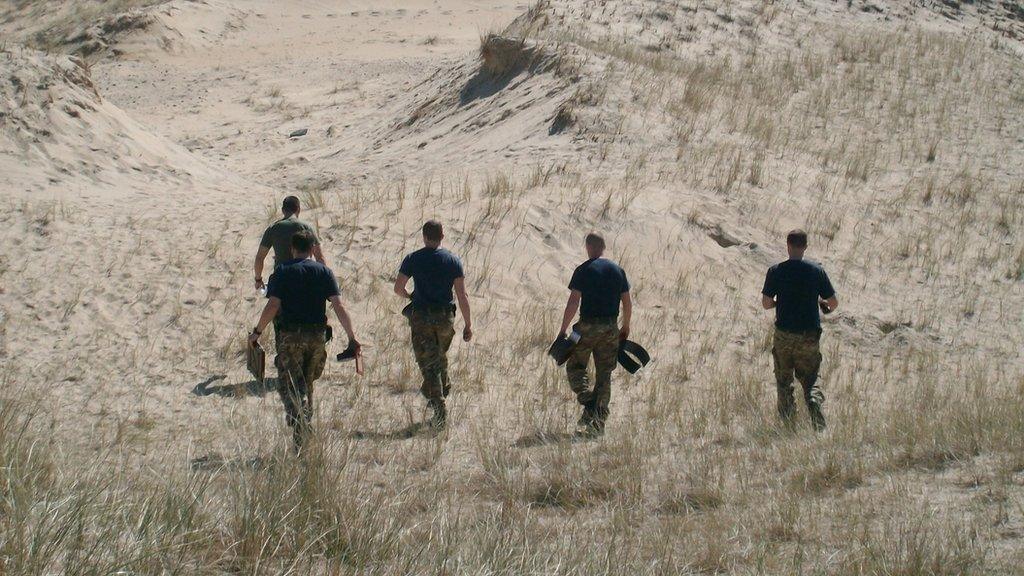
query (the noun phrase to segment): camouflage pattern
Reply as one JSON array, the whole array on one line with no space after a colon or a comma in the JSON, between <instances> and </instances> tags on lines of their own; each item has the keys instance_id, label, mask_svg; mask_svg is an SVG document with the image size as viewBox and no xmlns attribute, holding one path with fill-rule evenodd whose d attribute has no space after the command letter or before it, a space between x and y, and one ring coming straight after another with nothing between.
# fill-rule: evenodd
<instances>
[{"instance_id":1,"label":"camouflage pattern","mask_svg":"<svg viewBox=\"0 0 1024 576\"><path fill-rule=\"evenodd\" d=\"M423 378L421 392L432 406L443 406L444 400L450 390L447 355L455 334L454 323L454 313L450 311L427 311L413 310L409 316L412 344L416 360Z\"/></svg>"},{"instance_id":2,"label":"camouflage pattern","mask_svg":"<svg viewBox=\"0 0 1024 576\"><path fill-rule=\"evenodd\" d=\"M825 428L825 421L822 411L824 396L818 381L818 375L822 357L819 349L820 331L814 331L802 333L791 333L776 329L774 334L773 349L774 369L777 383L778 401L778 411L784 422L791 423L794 417L795 407L792 385L794 374L803 387L804 397L814 428L820 430Z\"/></svg>"},{"instance_id":3,"label":"camouflage pattern","mask_svg":"<svg viewBox=\"0 0 1024 576\"><path fill-rule=\"evenodd\" d=\"M611 374L616 366L619 346L619 331L616 323L589 323L581 322L574 327L581 336L566 364L569 383L579 402L585 409L581 425L594 425L598 430L602 429L608 414L611 392ZM590 388L588 365L593 355L596 374L594 388Z\"/></svg>"},{"instance_id":4,"label":"camouflage pattern","mask_svg":"<svg viewBox=\"0 0 1024 576\"><path fill-rule=\"evenodd\" d=\"M274 365L278 368L278 391L285 408L287 425L292 429L296 447L301 447L304 438L310 430L313 409L312 405L313 383L322 375L326 362L325 334L323 330L304 329L298 330L276 331L276 340L277 352Z\"/></svg>"}]
</instances>

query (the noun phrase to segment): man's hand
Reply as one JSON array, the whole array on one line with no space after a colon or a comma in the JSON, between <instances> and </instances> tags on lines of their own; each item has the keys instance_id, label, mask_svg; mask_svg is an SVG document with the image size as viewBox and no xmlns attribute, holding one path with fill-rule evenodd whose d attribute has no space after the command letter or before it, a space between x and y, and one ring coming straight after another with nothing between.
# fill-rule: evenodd
<instances>
[{"instance_id":1,"label":"man's hand","mask_svg":"<svg viewBox=\"0 0 1024 576\"><path fill-rule=\"evenodd\" d=\"M353 338L350 338L346 349L341 353L337 355L337 360L342 361L350 360L356 358L361 353L361 344Z\"/></svg>"},{"instance_id":2,"label":"man's hand","mask_svg":"<svg viewBox=\"0 0 1024 576\"><path fill-rule=\"evenodd\" d=\"M255 288L257 291L261 290L265 288L265 284L262 279L263 278L256 278L255 281Z\"/></svg>"},{"instance_id":3,"label":"man's hand","mask_svg":"<svg viewBox=\"0 0 1024 576\"><path fill-rule=\"evenodd\" d=\"M260 334L254 331L249 334L248 339L248 343L250 347L255 347L258 343L260 336Z\"/></svg>"},{"instance_id":4,"label":"man's hand","mask_svg":"<svg viewBox=\"0 0 1024 576\"><path fill-rule=\"evenodd\" d=\"M822 313L827 315L831 313L832 311L827 302L823 300L819 300L819 307Z\"/></svg>"},{"instance_id":5,"label":"man's hand","mask_svg":"<svg viewBox=\"0 0 1024 576\"><path fill-rule=\"evenodd\" d=\"M630 327L627 325L625 325L620 328L619 335L619 341L621 342L627 340L629 336L630 332Z\"/></svg>"},{"instance_id":6,"label":"man's hand","mask_svg":"<svg viewBox=\"0 0 1024 576\"><path fill-rule=\"evenodd\" d=\"M463 339L465 342L469 342L472 340L473 332L471 326L468 325L464 327L463 334Z\"/></svg>"}]
</instances>

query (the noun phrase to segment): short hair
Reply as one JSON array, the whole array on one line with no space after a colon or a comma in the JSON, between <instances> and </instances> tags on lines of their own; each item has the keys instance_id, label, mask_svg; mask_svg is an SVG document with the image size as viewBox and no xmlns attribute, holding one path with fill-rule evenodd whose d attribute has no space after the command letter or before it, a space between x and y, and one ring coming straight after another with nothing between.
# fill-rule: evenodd
<instances>
[{"instance_id":1,"label":"short hair","mask_svg":"<svg viewBox=\"0 0 1024 576\"><path fill-rule=\"evenodd\" d=\"M803 229L794 229L788 233L786 238L787 244L796 248L806 248L808 244L808 235Z\"/></svg>"},{"instance_id":2,"label":"short hair","mask_svg":"<svg viewBox=\"0 0 1024 576\"><path fill-rule=\"evenodd\" d=\"M605 240L601 235L595 232L591 232L586 235L585 241L586 245L594 248L603 250L606 247Z\"/></svg>"},{"instance_id":3,"label":"short hair","mask_svg":"<svg viewBox=\"0 0 1024 576\"><path fill-rule=\"evenodd\" d=\"M306 253L310 252L315 242L313 234L307 230L301 230L292 235L290 243L293 253Z\"/></svg>"},{"instance_id":4,"label":"short hair","mask_svg":"<svg viewBox=\"0 0 1024 576\"><path fill-rule=\"evenodd\" d=\"M282 204L282 208L283 212L292 214L296 213L300 211L300 201L298 197L294 196L288 196L283 200Z\"/></svg>"},{"instance_id":5,"label":"short hair","mask_svg":"<svg viewBox=\"0 0 1024 576\"><path fill-rule=\"evenodd\" d=\"M429 220L422 226L422 233L425 239L432 241L441 241L443 237L443 226L439 221L433 220Z\"/></svg>"}]
</instances>

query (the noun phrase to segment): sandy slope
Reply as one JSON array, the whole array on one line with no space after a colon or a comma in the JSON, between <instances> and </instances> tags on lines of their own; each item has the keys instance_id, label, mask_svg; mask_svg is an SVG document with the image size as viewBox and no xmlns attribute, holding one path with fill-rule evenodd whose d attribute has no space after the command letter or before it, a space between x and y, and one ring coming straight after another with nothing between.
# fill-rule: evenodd
<instances>
[{"instance_id":1,"label":"sandy slope","mask_svg":"<svg viewBox=\"0 0 1024 576\"><path fill-rule=\"evenodd\" d=\"M771 400L767 320L755 305L765 267L781 258L780 234L794 225L808 226L840 292L844 310L828 322L826 373L839 435L884 427L877 413L933 380L943 390L1011 390L1020 383L1024 261L1024 70L1016 20L994 16L987 3L964 8L952 19L929 3L739 2L553 1L542 11L520 18L511 30L526 33L540 65L498 79L479 71L480 33L503 28L529 8L515 2L176 0L145 9L148 26L117 37L86 71L71 60L14 47L0 55L0 192L9 202L1 221L0 356L8 390L20 389L53 409L62 449L72 461L129 441L128 460L144 465L264 451L283 440L275 394L254 388L241 398L224 398L248 381L238 352L260 304L251 288L250 261L257 238L286 192L306 200L369 349L369 374L357 383L337 364L324 376L323 427L357 440L372 479L392 474L379 451L424 449L388 435L421 417L414 369L390 283L400 255L417 244L417 226L428 216L446 220L451 244L466 259L478 321L476 343L455 347L454 431L432 461L466 484L479 472L474 450L481 428L508 444L570 425L574 408L559 373L543 357L585 229L604 229L633 280L639 310L635 332L660 360L650 372L617 388L613 429L651 421L674 435L659 444L657 479L701 449L735 445L745 460L757 461ZM762 419L711 421L701 402L747 406ZM926 484L956 511L970 496L949 478L934 476ZM999 543L1007 558L1020 557L1019 540ZM873 477L861 490L870 497L885 480Z\"/></svg>"},{"instance_id":2,"label":"sandy slope","mask_svg":"<svg viewBox=\"0 0 1024 576\"><path fill-rule=\"evenodd\" d=\"M745 307L764 267L779 257L776 235L814 212L821 185L853 198L834 201L838 234L827 256L839 284L870 292L850 301L836 329L847 340L867 345L880 337L953 345L966 330L979 354L1018 357L1011 310L1020 308L1020 287L988 264L923 281L908 295L918 273L871 266L870 258L887 259L893 236L919 225L944 207L908 212L897 195L881 201L882 180L854 184L807 165L806 156L780 157L763 181L726 198L701 186L730 168L732 156L679 159L673 134L662 127L649 103L625 114L645 79L626 69L633 93L607 67L615 54L600 46L601 39L630 37L629 46L653 47L659 37L677 39L657 49L701 56L741 55L757 44L763 52L785 53L793 36L827 45L824 28L845 14L851 31L871 28L889 18L917 16L920 24L943 31L963 25L919 9L890 14L820 5L782 9L773 27L747 34L745 24L766 17L742 7L651 14L645 1L593 9L570 2L554 2L537 51L551 53L574 38L572 74L546 68L495 82L480 74L475 51L480 33L523 12L525 6L466 2L456 8L427 3L210 2L174 2L149 9L159 24L121 39L124 55L93 65L94 92L73 64L19 51L5 61L12 74L35 86L52 66L60 80L55 100L41 89L7 95L8 102L27 98L31 106L10 105L6 186L17 209L7 216L12 228L14 246L38 244L45 257L7 265L24 280L4 290L7 332L4 348L16 375L33 372L68 386L59 396L72 405L110 389L128 392L125 401L102 400L91 411L165 412L194 402L180 395L211 373L241 377L235 348L256 308L247 280L252 243L286 189L328 206L309 212L329 242L329 257L358 294L382 294L399 253L415 244L415 228L425 215L439 215L452 223L452 242L483 277L473 284L493 326L516 319L522 293L539 299L551 324L580 231L592 226L609 229L617 256L633 267L641 304L653 318L672 308L671 319L703 312L708 306ZM974 134L947 146L961 151L940 174L954 181L966 154L987 166L973 177L993 184L993 206L1021 180L1020 119L1004 119L1003 142ZM1005 302L1006 308L959 301L915 327L915 318L939 290L988 302ZM611 85L573 110L578 121L559 134L549 130L559 108L602 81ZM698 285L721 284L729 295L704 295L705 305L673 305L675 290L696 280ZM897 227L871 221L877 241L866 239L859 221L893 202L903 215ZM693 327L665 331L666 346L699 338L704 330ZM972 266L985 247L972 238L962 259ZM995 282L983 290L973 287L982 269L992 269ZM382 312L357 305L356 316L366 325ZM496 346L502 335L484 324L481 341ZM149 33L176 37L174 45L151 41ZM580 165L595 165L603 175L593 179ZM286 138L296 128L310 128L306 138ZM64 271L60 282L45 281L56 269ZM708 163L708 171L694 176L697 161ZM1011 265L1017 242L1005 242ZM740 344L748 337L738 332L727 339ZM52 132L40 144L33 132Z\"/></svg>"},{"instance_id":3,"label":"sandy slope","mask_svg":"<svg viewBox=\"0 0 1024 576\"><path fill-rule=\"evenodd\" d=\"M96 414L179 413L183 404L210 407L209 399L190 400L190 389L211 374L238 373L236 349L256 307L249 280L252 244L283 194L265 187L268 182L293 186L316 175L294 167L303 163L301 147L322 138L327 126L295 118L296 110L313 115L316 105L325 108L320 121L344 108L347 115L329 119L339 132L358 120L363 128L377 124L387 100L402 92L397 85L449 55L471 51L480 31L512 17L518 8L468 3L453 11L429 3L353 4L343 12L319 3L208 3L174 2L151 9L156 25L120 38L121 57L93 64L91 81L79 64L17 48L4 56L5 76L19 79L5 84L4 189L13 208L5 215L11 248L31 251L33 258L4 260L5 275L19 278L3 288L3 353L12 380L63 383L54 409ZM285 135L298 125L312 126L306 142L290 142ZM381 51L361 41L367 29L380 32ZM168 431L196 422L159 419ZM346 134L346 147L358 147L366 136ZM173 36L177 42L151 41L150 33ZM231 35L221 27L235 21Z\"/></svg>"}]
</instances>

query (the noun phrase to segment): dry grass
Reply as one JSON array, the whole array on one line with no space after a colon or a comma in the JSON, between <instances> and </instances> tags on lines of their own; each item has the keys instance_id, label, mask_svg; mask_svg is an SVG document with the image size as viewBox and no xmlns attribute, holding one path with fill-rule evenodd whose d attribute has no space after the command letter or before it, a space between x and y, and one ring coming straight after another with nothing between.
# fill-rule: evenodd
<instances>
[{"instance_id":1,"label":"dry grass","mask_svg":"<svg viewBox=\"0 0 1024 576\"><path fill-rule=\"evenodd\" d=\"M784 432L775 423L762 319L728 295L699 292L705 272L694 270L669 287L644 270L664 269L685 247L621 258L634 274L638 300L669 303L669 314L641 305L637 337L662 355L643 380L618 374L613 419L605 439L574 443L565 436L576 416L563 376L542 355L557 303L498 305L478 295L496 289L485 265L497 244L536 233L523 216L548 202L557 207L556 189L568 189L567 204L586 179L561 167L539 167L521 174L495 173L474 184L464 175L376 185L338 195L330 183L310 183L325 204L314 212L330 245L349 237L354 267L343 276L347 297L357 305L374 360L362 382L335 373L320 390L318 448L301 461L288 455L276 401L219 400L225 408L202 416L204 423L227 417L230 443L151 448L169 424L145 413L98 420L89 459L46 438L55 425L32 397L5 397L0 413L4 479L1 559L6 572L370 573L635 574L696 573L959 574L1011 573L1020 551L996 553L992 547L1020 522L1024 459L1024 393L1002 372L966 353L943 353L929 343L857 350L842 329L827 339L825 377L832 426L828 433ZM403 242L414 243L415 230L372 231L367 222L413 222L436 209L450 215L448 235L469 264L477 289L483 348L459 348L454 355L453 430L437 437L421 430L414 368L384 281ZM680 327L710 314L722 317L688 344ZM600 221L602 198L594 194L575 218L590 224ZM214 343L196 333L179 341L182 352ZM493 216L476 213L477 199L494 199ZM525 252L506 265L523 269L535 256ZM125 369L144 372L143 363L125 359ZM998 497L971 498L980 488Z\"/></svg>"},{"instance_id":2,"label":"dry grass","mask_svg":"<svg viewBox=\"0 0 1024 576\"><path fill-rule=\"evenodd\" d=\"M640 32L626 40L577 29L548 32L592 54L579 97L570 101L574 132L592 140L585 159L403 177L390 173L357 184L326 177L299 184L369 347L367 374L359 380L333 366L318 388L317 447L302 460L291 457L276 397L184 397L183 390L215 373L244 384L238 350L255 312L246 266L257 224L196 226L183 246L166 246L158 240L177 226L139 211L104 219L39 201L10 207L0 223L35 246L76 245L43 269L24 259L0 259L5 296L0 335L40 324L55 335L89 322L91 331L0 346L6 377L0 397L0 573L363 574L1016 574L1024 561L1024 385L1019 358L1024 204L1020 176L1021 67L985 38L893 27L846 30L822 44L789 42L757 53L697 57L659 47ZM641 378L617 373L609 433L599 441L575 442L566 436L578 415L563 374L543 354L564 300L564 280L579 255L580 230L608 230L612 253L630 273L638 310L633 333L657 358ZM769 321L755 305L765 266L779 256L779 233L795 223L808 226L845 306L826 326L824 377L830 429L822 435L779 428L773 411ZM449 245L467 262L479 342L454 348L451 429L440 436L424 432L416 372L391 284L399 256L417 245L418 224L434 215L445 219ZM695 1L649 11L643 27L710 11L720 26L781 27L796 19L781 3L757 2L752 9ZM166 264L157 277L143 277L125 263L147 256ZM80 259L110 280L100 286L77 265ZM592 18L603 19L635 2L594 9ZM102 247L89 240L100 226L114 231ZM53 268L69 271L58 289L50 290ZM253 223L277 212L254 202ZM284 98L272 90L252 103ZM117 313L139 320L125 327ZM31 302L41 313L9 302Z\"/></svg>"},{"instance_id":3,"label":"dry grass","mask_svg":"<svg viewBox=\"0 0 1024 576\"><path fill-rule=\"evenodd\" d=\"M15 24L19 26L13 37L33 48L50 52L73 52L88 55L100 49L100 44L126 29L145 27L148 21L141 15L140 10L162 2L165 0L90 0L70 2L60 2L52 0L16 0L0 10L0 22L7 26ZM132 13L133 17L119 19L115 17ZM97 26L97 37L90 29Z\"/></svg>"},{"instance_id":4,"label":"dry grass","mask_svg":"<svg viewBox=\"0 0 1024 576\"><path fill-rule=\"evenodd\" d=\"M391 404L368 389L359 405L363 415L332 422L330 414L343 414L333 393L321 403L321 438L316 450L299 461L255 436L214 459L195 460L192 469L155 451L139 469L118 455L139 449L139 437L122 434L91 463L71 460L43 435L50 424L24 400L5 400L0 408L4 482L1 556L6 573L221 572L425 573L442 569L456 573L682 573L712 571L859 574L967 574L1009 570L988 548L1003 526L1018 523L1021 511L1010 508L996 526L989 522L989 504L946 502L940 506L920 490L951 490L951 485L924 472L962 465L981 455L1016 455L986 468L983 485L1019 503L1023 406L1020 393L977 405L964 401L971 393L941 393L912 387L888 404L849 397L851 382L838 377L833 431L821 439L806 432L786 436L771 424L765 401L737 410L722 405L718 394L691 395L684 414L661 420L622 416L605 440L580 444L558 438L570 419L563 402L540 423L548 432L521 434L488 426L500 405L514 423L531 415L535 402L551 394L542 384L510 392L466 389L454 402L463 421L449 435L386 439L387 434L355 433L372 420L388 420ZM713 418L702 438L687 434L704 412ZM664 394L670 385L656 377L642 394ZM499 368L498 378L522 376L522 368ZM593 554L596 541L613 545L602 554ZM635 398L627 410L650 409ZM634 395L621 389L617 405ZM261 427L240 421L243 430Z\"/></svg>"}]
</instances>

